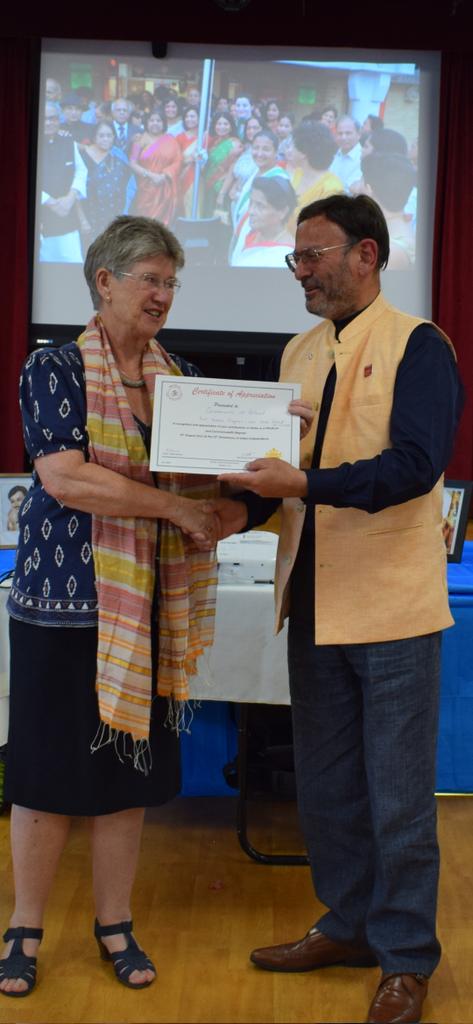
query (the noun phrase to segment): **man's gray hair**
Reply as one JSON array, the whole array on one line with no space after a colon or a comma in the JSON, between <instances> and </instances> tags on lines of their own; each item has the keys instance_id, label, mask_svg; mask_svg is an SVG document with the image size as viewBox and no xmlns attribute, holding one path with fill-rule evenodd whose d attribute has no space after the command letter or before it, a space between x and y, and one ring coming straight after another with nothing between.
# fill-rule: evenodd
<instances>
[{"instance_id":1,"label":"man's gray hair","mask_svg":"<svg viewBox=\"0 0 473 1024\"><path fill-rule=\"evenodd\" d=\"M185 260L184 252L180 243L173 233L160 222L150 218L138 216L122 215L113 220L108 226L94 241L88 249L84 265L84 273L91 297L94 309L99 309L101 301L96 285L96 273L101 268L106 268L115 275L128 270L137 262L160 256L166 257L174 261L177 269L183 268Z\"/></svg>"},{"instance_id":2,"label":"man's gray hair","mask_svg":"<svg viewBox=\"0 0 473 1024\"><path fill-rule=\"evenodd\" d=\"M117 97L111 102L110 106L111 112L115 109L117 104L119 103L123 104L124 102L127 106L130 113L133 108L133 104L130 100L125 97Z\"/></svg>"}]
</instances>

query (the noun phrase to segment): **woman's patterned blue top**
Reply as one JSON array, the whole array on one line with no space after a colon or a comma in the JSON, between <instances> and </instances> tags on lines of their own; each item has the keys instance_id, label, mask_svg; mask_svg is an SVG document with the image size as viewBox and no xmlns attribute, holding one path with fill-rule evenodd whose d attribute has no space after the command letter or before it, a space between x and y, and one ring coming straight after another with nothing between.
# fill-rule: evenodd
<instances>
[{"instance_id":1,"label":"woman's patterned blue top","mask_svg":"<svg viewBox=\"0 0 473 1024\"><path fill-rule=\"evenodd\" d=\"M33 471L33 484L22 504L19 515L19 540L15 572L8 604L8 611L14 618L41 625L58 626L94 626L97 621L97 603L91 541L91 514L65 507L45 491L37 473ZM25 362L20 380L20 398L25 446L31 461L41 456L72 449L80 450L88 459L88 437L86 427L86 398L83 362L77 345L73 342L58 349L34 351Z\"/></svg>"},{"instance_id":2,"label":"woman's patterned blue top","mask_svg":"<svg viewBox=\"0 0 473 1024\"><path fill-rule=\"evenodd\" d=\"M14 618L40 625L88 627L97 624L97 600L91 540L91 515L62 505L45 491L37 473L33 471L33 484L22 504L19 515L19 540L15 572L7 607ZM80 350L74 341L56 349L34 351L26 360L20 380L20 401L25 445L31 461L44 455L74 449L81 451L88 461L88 446L85 374ZM200 376L199 369L177 355L171 355L185 375ZM149 448L150 428L136 420L144 441Z\"/></svg>"}]
</instances>

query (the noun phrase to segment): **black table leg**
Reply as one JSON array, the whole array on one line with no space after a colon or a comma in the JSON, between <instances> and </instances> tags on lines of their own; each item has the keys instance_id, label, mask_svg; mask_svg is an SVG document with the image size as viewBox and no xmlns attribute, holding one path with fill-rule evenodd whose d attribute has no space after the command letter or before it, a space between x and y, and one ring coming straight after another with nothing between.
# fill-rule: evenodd
<instances>
[{"instance_id":1,"label":"black table leg","mask_svg":"<svg viewBox=\"0 0 473 1024\"><path fill-rule=\"evenodd\" d=\"M248 839L247 830L248 773L248 707L245 703L239 706L238 725L238 772L239 792L237 804L237 834L240 845L244 852L252 859L261 864L307 866L309 862L307 856L303 855L267 854L257 850Z\"/></svg>"}]
</instances>

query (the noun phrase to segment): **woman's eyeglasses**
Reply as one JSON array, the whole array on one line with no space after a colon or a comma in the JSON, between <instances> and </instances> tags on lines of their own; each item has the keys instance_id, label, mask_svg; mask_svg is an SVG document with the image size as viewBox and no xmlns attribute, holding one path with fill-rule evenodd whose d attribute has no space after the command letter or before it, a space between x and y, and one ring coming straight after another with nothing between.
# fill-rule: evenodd
<instances>
[{"instance_id":1,"label":"woman's eyeglasses","mask_svg":"<svg viewBox=\"0 0 473 1024\"><path fill-rule=\"evenodd\" d=\"M172 295L179 290L181 286L181 282L176 278L171 278L164 281L157 276L151 273L136 274L129 272L117 272L114 276L128 277L134 279L142 290L149 291L153 291L163 289Z\"/></svg>"}]
</instances>

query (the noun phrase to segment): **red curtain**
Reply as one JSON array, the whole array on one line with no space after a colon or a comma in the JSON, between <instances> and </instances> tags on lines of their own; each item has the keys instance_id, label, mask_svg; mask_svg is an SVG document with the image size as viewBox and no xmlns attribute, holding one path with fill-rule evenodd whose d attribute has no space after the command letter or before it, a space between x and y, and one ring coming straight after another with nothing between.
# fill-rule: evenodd
<instances>
[{"instance_id":1,"label":"red curtain","mask_svg":"<svg viewBox=\"0 0 473 1024\"><path fill-rule=\"evenodd\" d=\"M24 467L24 453L18 404L18 381L21 366L27 351L29 308L28 223L29 168L31 158L29 140L30 119L29 114L34 86L32 81L37 44L30 39L0 39L0 140L1 163L0 180L0 220L2 235L0 250L0 285L2 296L2 332L0 386L0 403L2 428L0 432L0 473L21 472Z\"/></svg>"},{"instance_id":2,"label":"red curtain","mask_svg":"<svg viewBox=\"0 0 473 1024\"><path fill-rule=\"evenodd\" d=\"M473 293L473 63L470 54L446 53L442 57L438 168L433 273L433 318L452 339L457 353L460 370L467 394L467 400L461 423L454 454L447 475L453 479L473 479L473 407L471 386L473 379L473 343L469 335L473 322L472 311Z\"/></svg>"}]
</instances>

